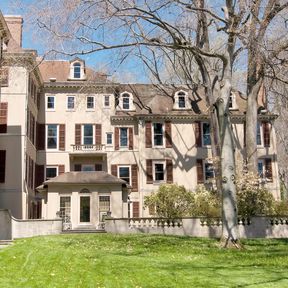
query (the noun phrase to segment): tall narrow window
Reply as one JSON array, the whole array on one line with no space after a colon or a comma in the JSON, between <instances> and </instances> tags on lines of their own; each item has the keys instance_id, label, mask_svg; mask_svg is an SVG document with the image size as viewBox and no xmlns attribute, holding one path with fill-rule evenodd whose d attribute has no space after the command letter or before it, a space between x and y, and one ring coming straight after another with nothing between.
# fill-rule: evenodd
<instances>
[{"instance_id":1,"label":"tall narrow window","mask_svg":"<svg viewBox=\"0 0 288 288\"><path fill-rule=\"evenodd\" d=\"M120 128L120 147L127 147L128 145L128 128Z\"/></svg>"},{"instance_id":2,"label":"tall narrow window","mask_svg":"<svg viewBox=\"0 0 288 288\"><path fill-rule=\"evenodd\" d=\"M47 125L47 148L50 149L57 149L58 147L58 125L54 124L51 124Z\"/></svg>"},{"instance_id":3,"label":"tall narrow window","mask_svg":"<svg viewBox=\"0 0 288 288\"><path fill-rule=\"evenodd\" d=\"M106 144L108 145L112 145L112 141L113 137L112 138L113 133L109 132L106 134Z\"/></svg>"},{"instance_id":4,"label":"tall narrow window","mask_svg":"<svg viewBox=\"0 0 288 288\"><path fill-rule=\"evenodd\" d=\"M130 95L127 93L126 93L122 95L123 106L123 110L129 110L130 108Z\"/></svg>"},{"instance_id":5,"label":"tall narrow window","mask_svg":"<svg viewBox=\"0 0 288 288\"><path fill-rule=\"evenodd\" d=\"M208 163L206 162L204 167L205 171L204 170L205 174L205 180L208 180L214 178L214 168L213 164L208 162Z\"/></svg>"},{"instance_id":6,"label":"tall narrow window","mask_svg":"<svg viewBox=\"0 0 288 288\"><path fill-rule=\"evenodd\" d=\"M99 196L99 211L101 212L105 212L110 211L110 196Z\"/></svg>"},{"instance_id":7,"label":"tall narrow window","mask_svg":"<svg viewBox=\"0 0 288 288\"><path fill-rule=\"evenodd\" d=\"M63 219L70 220L71 214L71 197L69 196L60 196L60 217ZM68 218L70 219L67 219Z\"/></svg>"},{"instance_id":8,"label":"tall narrow window","mask_svg":"<svg viewBox=\"0 0 288 288\"><path fill-rule=\"evenodd\" d=\"M110 95L104 95L104 107L107 107L105 108L110 107Z\"/></svg>"},{"instance_id":9,"label":"tall narrow window","mask_svg":"<svg viewBox=\"0 0 288 288\"><path fill-rule=\"evenodd\" d=\"M74 74L74 78L79 79L81 78L81 65L80 63L77 63L73 64L74 72L73 70Z\"/></svg>"},{"instance_id":10,"label":"tall narrow window","mask_svg":"<svg viewBox=\"0 0 288 288\"><path fill-rule=\"evenodd\" d=\"M80 222L90 222L90 196L80 196Z\"/></svg>"},{"instance_id":11,"label":"tall narrow window","mask_svg":"<svg viewBox=\"0 0 288 288\"><path fill-rule=\"evenodd\" d=\"M164 181L165 177L164 163L154 163L154 181Z\"/></svg>"},{"instance_id":12,"label":"tall narrow window","mask_svg":"<svg viewBox=\"0 0 288 288\"><path fill-rule=\"evenodd\" d=\"M86 102L87 106L86 105L87 109L94 109L94 96L87 96L87 104Z\"/></svg>"},{"instance_id":13,"label":"tall narrow window","mask_svg":"<svg viewBox=\"0 0 288 288\"><path fill-rule=\"evenodd\" d=\"M47 96L46 99L46 106L47 110L54 110L55 108L55 96Z\"/></svg>"},{"instance_id":14,"label":"tall narrow window","mask_svg":"<svg viewBox=\"0 0 288 288\"><path fill-rule=\"evenodd\" d=\"M183 92L179 92L178 95L178 104L179 108L186 108L186 104L185 93Z\"/></svg>"},{"instance_id":15,"label":"tall narrow window","mask_svg":"<svg viewBox=\"0 0 288 288\"><path fill-rule=\"evenodd\" d=\"M262 145L262 136L261 129L261 125L258 121L257 124L257 132L256 137L257 145L260 145L258 146Z\"/></svg>"},{"instance_id":16,"label":"tall narrow window","mask_svg":"<svg viewBox=\"0 0 288 288\"><path fill-rule=\"evenodd\" d=\"M210 129L210 125L211 124L203 122L205 123L202 123L202 133L203 131L202 135L203 143L204 147L206 145L211 145Z\"/></svg>"},{"instance_id":17,"label":"tall narrow window","mask_svg":"<svg viewBox=\"0 0 288 288\"><path fill-rule=\"evenodd\" d=\"M258 174L260 178L264 178L264 161L262 160L258 160Z\"/></svg>"},{"instance_id":18,"label":"tall narrow window","mask_svg":"<svg viewBox=\"0 0 288 288\"><path fill-rule=\"evenodd\" d=\"M67 99L67 109L70 110L74 110L75 108L75 97L73 96L68 96Z\"/></svg>"},{"instance_id":19,"label":"tall narrow window","mask_svg":"<svg viewBox=\"0 0 288 288\"><path fill-rule=\"evenodd\" d=\"M93 138L94 140L93 131L93 125L91 124L87 124L83 125L83 144L86 145L93 145Z\"/></svg>"},{"instance_id":20,"label":"tall narrow window","mask_svg":"<svg viewBox=\"0 0 288 288\"><path fill-rule=\"evenodd\" d=\"M118 169L119 169L118 172L119 178L125 181L129 184L131 184L130 181L130 166L119 166Z\"/></svg>"},{"instance_id":21,"label":"tall narrow window","mask_svg":"<svg viewBox=\"0 0 288 288\"><path fill-rule=\"evenodd\" d=\"M153 132L154 146L163 146L163 124L161 123L153 123Z\"/></svg>"}]
</instances>

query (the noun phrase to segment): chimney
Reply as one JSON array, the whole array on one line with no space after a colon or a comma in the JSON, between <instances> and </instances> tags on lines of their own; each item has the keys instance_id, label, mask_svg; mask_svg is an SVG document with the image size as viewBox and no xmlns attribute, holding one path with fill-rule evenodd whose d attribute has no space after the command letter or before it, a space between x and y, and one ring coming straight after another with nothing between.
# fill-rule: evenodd
<instances>
[{"instance_id":1,"label":"chimney","mask_svg":"<svg viewBox=\"0 0 288 288\"><path fill-rule=\"evenodd\" d=\"M6 22L12 36L12 37L19 46L20 47L22 47L22 33L23 19L21 16L15 15L11 15L7 16L4 16Z\"/></svg>"}]
</instances>

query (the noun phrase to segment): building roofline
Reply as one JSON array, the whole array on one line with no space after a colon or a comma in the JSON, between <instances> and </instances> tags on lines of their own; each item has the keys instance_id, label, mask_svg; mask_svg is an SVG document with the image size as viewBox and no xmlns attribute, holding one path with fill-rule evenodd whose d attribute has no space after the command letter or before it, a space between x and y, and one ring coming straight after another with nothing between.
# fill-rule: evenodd
<instances>
[{"instance_id":1,"label":"building roofline","mask_svg":"<svg viewBox=\"0 0 288 288\"><path fill-rule=\"evenodd\" d=\"M12 37L12 36L9 29L4 17L0 9L0 31L1 35L3 33L4 38L4 42L6 43L10 42L9 41ZM7 17L6 15L5 17Z\"/></svg>"}]
</instances>

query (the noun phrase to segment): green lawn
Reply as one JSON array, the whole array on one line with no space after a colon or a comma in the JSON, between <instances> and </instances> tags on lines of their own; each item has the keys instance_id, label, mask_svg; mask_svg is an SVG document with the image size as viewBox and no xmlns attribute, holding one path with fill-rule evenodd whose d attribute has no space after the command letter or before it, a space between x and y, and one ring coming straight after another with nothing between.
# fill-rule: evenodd
<instances>
[{"instance_id":1,"label":"green lawn","mask_svg":"<svg viewBox=\"0 0 288 288\"><path fill-rule=\"evenodd\" d=\"M250 240L244 241L245 249L241 251L220 249L217 240L182 237L137 235L86 234L76 235L71 234L23 239L15 241L13 245L0 250L0 287L82 287L179 287L288 287L288 240Z\"/></svg>"}]
</instances>

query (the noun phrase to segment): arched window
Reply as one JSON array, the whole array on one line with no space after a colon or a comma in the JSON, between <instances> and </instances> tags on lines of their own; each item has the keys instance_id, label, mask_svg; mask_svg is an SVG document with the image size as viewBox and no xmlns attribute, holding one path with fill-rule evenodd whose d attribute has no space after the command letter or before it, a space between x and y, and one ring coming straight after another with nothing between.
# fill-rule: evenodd
<instances>
[{"instance_id":1,"label":"arched window","mask_svg":"<svg viewBox=\"0 0 288 288\"><path fill-rule=\"evenodd\" d=\"M133 97L132 93L126 92L124 92L120 94L119 103L117 107L118 110L135 111L135 107L133 101Z\"/></svg>"},{"instance_id":2,"label":"arched window","mask_svg":"<svg viewBox=\"0 0 288 288\"><path fill-rule=\"evenodd\" d=\"M80 79L81 77L81 64L77 62L78 63L74 63L73 66L74 71L73 72L74 78Z\"/></svg>"},{"instance_id":3,"label":"arched window","mask_svg":"<svg viewBox=\"0 0 288 288\"><path fill-rule=\"evenodd\" d=\"M190 102L189 104L188 93L182 90L177 92L176 92L174 96L174 104L173 109L178 110L184 110L192 108Z\"/></svg>"},{"instance_id":4,"label":"arched window","mask_svg":"<svg viewBox=\"0 0 288 288\"><path fill-rule=\"evenodd\" d=\"M83 194L84 193L90 193L90 190L86 188L84 188L79 192Z\"/></svg>"},{"instance_id":5,"label":"arched window","mask_svg":"<svg viewBox=\"0 0 288 288\"><path fill-rule=\"evenodd\" d=\"M129 110L130 108L130 95L128 93L124 93L123 95L122 93L123 108L125 110Z\"/></svg>"}]
</instances>

